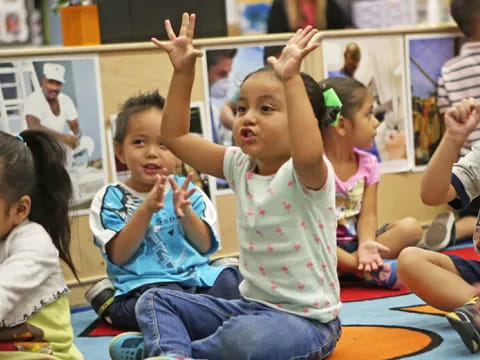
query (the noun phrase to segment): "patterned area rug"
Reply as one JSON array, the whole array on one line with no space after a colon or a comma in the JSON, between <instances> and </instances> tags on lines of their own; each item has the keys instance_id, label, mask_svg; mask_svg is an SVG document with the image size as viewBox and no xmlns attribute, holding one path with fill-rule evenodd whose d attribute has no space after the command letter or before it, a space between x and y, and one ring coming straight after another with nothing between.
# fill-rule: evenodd
<instances>
[{"instance_id":1,"label":"patterned area rug","mask_svg":"<svg viewBox=\"0 0 480 360\"><path fill-rule=\"evenodd\" d=\"M334 353L328 360L372 360L395 359L434 360L445 359L477 359L478 355L471 355L444 317L444 313L424 304L422 300L410 293L406 288L392 291L365 287L355 283L342 284L342 299L344 306L341 315L343 326L343 334ZM121 332L98 320L95 313L88 307L72 313L72 321L77 335L75 342L88 360L109 360L108 345L111 338ZM467 258L477 258L469 243L466 247L453 249L447 252Z\"/></svg>"}]
</instances>

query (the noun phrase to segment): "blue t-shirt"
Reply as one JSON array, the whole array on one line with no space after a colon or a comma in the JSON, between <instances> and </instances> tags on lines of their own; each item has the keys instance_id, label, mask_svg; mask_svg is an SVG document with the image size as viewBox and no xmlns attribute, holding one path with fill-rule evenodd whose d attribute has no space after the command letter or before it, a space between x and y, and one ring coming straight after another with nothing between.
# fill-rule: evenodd
<instances>
[{"instance_id":1,"label":"blue t-shirt","mask_svg":"<svg viewBox=\"0 0 480 360\"><path fill-rule=\"evenodd\" d=\"M174 211L173 204L173 192L170 188L166 190L164 200L164 208L153 214L143 242L128 262L121 266L116 265L110 261L105 249L107 243L117 235L128 222L146 197L147 193L139 193L131 189L122 183L115 183L104 187L94 197L90 210L90 227L94 235L95 244L102 248L102 253L107 262L107 272L117 290L116 296L125 294L136 288L148 284L163 282L175 282L185 286L212 286L223 268L208 265L209 255L217 250L220 244L215 233L216 214L212 204L206 195L199 188L190 198L193 210L210 228L212 235L212 248L205 254L200 254L188 241ZM179 186L185 181L185 177L175 176L175 180ZM190 184L189 188L195 186Z\"/></svg>"}]
</instances>

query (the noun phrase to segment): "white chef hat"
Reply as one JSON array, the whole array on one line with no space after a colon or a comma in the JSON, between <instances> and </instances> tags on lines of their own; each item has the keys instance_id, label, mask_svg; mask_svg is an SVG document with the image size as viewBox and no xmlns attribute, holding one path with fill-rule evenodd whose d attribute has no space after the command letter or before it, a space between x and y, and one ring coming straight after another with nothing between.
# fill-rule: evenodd
<instances>
[{"instance_id":1,"label":"white chef hat","mask_svg":"<svg viewBox=\"0 0 480 360\"><path fill-rule=\"evenodd\" d=\"M45 77L48 79L57 81L61 83L64 83L65 81L64 77L65 73L65 67L62 65L54 63L45 63L43 67L43 72Z\"/></svg>"}]
</instances>

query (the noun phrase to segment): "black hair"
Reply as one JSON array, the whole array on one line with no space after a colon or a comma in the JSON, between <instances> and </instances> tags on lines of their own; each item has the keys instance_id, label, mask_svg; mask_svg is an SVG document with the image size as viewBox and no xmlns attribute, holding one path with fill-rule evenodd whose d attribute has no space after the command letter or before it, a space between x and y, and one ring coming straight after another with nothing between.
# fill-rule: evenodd
<instances>
[{"instance_id":1,"label":"black hair","mask_svg":"<svg viewBox=\"0 0 480 360\"><path fill-rule=\"evenodd\" d=\"M476 21L480 21L480 1L476 0L452 0L450 6L451 15L457 24L460 29L466 36L471 37L477 35L472 33L474 29L474 24Z\"/></svg>"},{"instance_id":2,"label":"black hair","mask_svg":"<svg viewBox=\"0 0 480 360\"><path fill-rule=\"evenodd\" d=\"M285 45L278 45L276 46L265 46L263 52L263 61L264 65L267 65L267 59L271 56L278 57L281 53Z\"/></svg>"},{"instance_id":3,"label":"black hair","mask_svg":"<svg viewBox=\"0 0 480 360\"><path fill-rule=\"evenodd\" d=\"M31 199L31 208L28 218L32 221L42 225L50 236L59 253L60 257L69 267L78 279L70 253L71 232L68 214L69 204L73 192L70 178L64 166L65 162L65 153L61 144L50 134L41 130L26 130L20 133L20 137L16 137L0 130L0 195L10 206L23 196L28 195Z\"/></svg>"},{"instance_id":4,"label":"black hair","mask_svg":"<svg viewBox=\"0 0 480 360\"><path fill-rule=\"evenodd\" d=\"M365 99L367 88L358 80L348 77L333 77L320 81L319 84L323 92L324 91L333 88L342 103L340 114L347 118L352 119L355 113L362 105ZM336 119L330 118L329 123Z\"/></svg>"},{"instance_id":5,"label":"black hair","mask_svg":"<svg viewBox=\"0 0 480 360\"><path fill-rule=\"evenodd\" d=\"M237 52L237 49L221 49L217 50L210 50L206 52L207 66L208 69L212 66L217 64L221 58L228 58L233 59Z\"/></svg>"},{"instance_id":6,"label":"black hair","mask_svg":"<svg viewBox=\"0 0 480 360\"><path fill-rule=\"evenodd\" d=\"M323 94L323 90L315 80L309 75L305 73L301 72L300 74L304 84L308 97L319 126L321 130L325 129L329 124L327 120L327 108L326 110ZM247 79L256 74L266 72L271 72L274 76L274 69L270 66L266 66L264 67L252 72L245 77L242 83L242 86Z\"/></svg>"},{"instance_id":7,"label":"black hair","mask_svg":"<svg viewBox=\"0 0 480 360\"><path fill-rule=\"evenodd\" d=\"M147 93L143 93L131 97L124 102L117 117L114 137L114 141L118 142L119 144L123 144L128 129L129 121L132 115L142 112L151 108L156 108L160 110L163 110L165 103L165 99L161 96L157 90Z\"/></svg>"}]
</instances>

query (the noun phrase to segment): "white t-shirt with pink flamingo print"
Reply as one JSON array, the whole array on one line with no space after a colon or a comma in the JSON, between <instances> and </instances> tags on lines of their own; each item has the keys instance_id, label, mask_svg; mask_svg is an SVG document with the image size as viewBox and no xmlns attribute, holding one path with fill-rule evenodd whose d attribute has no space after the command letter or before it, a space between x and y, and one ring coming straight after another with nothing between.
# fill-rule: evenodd
<instances>
[{"instance_id":1,"label":"white t-shirt with pink flamingo print","mask_svg":"<svg viewBox=\"0 0 480 360\"><path fill-rule=\"evenodd\" d=\"M228 147L225 153L224 164L224 174L237 199L237 228L240 251L240 270L244 278L240 286L240 293L247 299L259 302L277 309L324 322L332 320L339 314L341 307L338 278L337 274L335 196L335 175L331 165L325 157L328 168L328 176L324 187L319 190L308 189L299 181L291 159L282 165L275 175L265 176L254 173L255 160L237 147Z\"/></svg>"}]
</instances>

